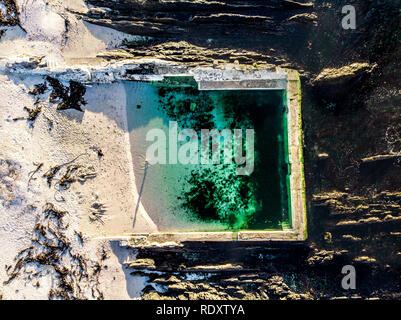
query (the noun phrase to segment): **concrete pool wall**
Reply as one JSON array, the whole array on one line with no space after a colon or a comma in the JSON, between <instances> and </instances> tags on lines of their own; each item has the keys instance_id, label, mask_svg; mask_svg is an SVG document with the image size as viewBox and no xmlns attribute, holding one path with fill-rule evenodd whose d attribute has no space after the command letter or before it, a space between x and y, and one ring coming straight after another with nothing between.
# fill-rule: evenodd
<instances>
[{"instance_id":1,"label":"concrete pool wall","mask_svg":"<svg viewBox=\"0 0 401 320\"><path fill-rule=\"evenodd\" d=\"M288 156L290 171L288 179L290 200L289 199L291 226L283 230L254 231L242 230L238 231L202 232L136 232L131 234L130 243L139 245L155 243L189 241L298 241L307 239L306 220L306 210L305 187L303 167L303 156L302 147L303 143L302 130L300 84L298 73L291 70L280 70L273 72L244 72L233 70L197 70L179 74L167 74L163 76L192 76L197 82L200 90L285 90L288 110L287 117Z\"/></svg>"}]
</instances>

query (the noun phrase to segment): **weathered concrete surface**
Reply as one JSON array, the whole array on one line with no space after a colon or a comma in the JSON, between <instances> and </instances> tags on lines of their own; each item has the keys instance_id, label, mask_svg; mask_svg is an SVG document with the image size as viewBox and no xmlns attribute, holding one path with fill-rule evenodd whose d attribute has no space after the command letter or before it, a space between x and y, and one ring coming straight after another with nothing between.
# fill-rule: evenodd
<instances>
[{"instance_id":1,"label":"weathered concrete surface","mask_svg":"<svg viewBox=\"0 0 401 320\"><path fill-rule=\"evenodd\" d=\"M307 237L307 217L306 198L304 172L303 145L302 118L301 99L301 85L298 73L294 71L289 70L287 88L288 104L288 117L287 121L288 125L288 140L290 171L290 189L291 207L292 227L296 235L297 240L305 240Z\"/></svg>"}]
</instances>

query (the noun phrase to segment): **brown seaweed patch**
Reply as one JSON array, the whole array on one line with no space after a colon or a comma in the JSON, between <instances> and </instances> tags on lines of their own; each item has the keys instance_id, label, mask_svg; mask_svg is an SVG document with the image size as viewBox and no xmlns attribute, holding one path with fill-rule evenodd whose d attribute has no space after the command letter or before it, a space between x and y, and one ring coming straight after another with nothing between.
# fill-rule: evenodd
<instances>
[{"instance_id":1,"label":"brown seaweed patch","mask_svg":"<svg viewBox=\"0 0 401 320\"><path fill-rule=\"evenodd\" d=\"M91 214L89 218L91 222L99 222L103 224L104 224L103 217L106 211L106 208L104 204L95 202L95 203L92 204L91 209Z\"/></svg>"},{"instance_id":2,"label":"brown seaweed patch","mask_svg":"<svg viewBox=\"0 0 401 320\"><path fill-rule=\"evenodd\" d=\"M35 96L37 95L41 95L42 94L48 89L46 83L41 83L43 84L36 84L33 89L31 89L28 93Z\"/></svg>"},{"instance_id":3,"label":"brown seaweed patch","mask_svg":"<svg viewBox=\"0 0 401 320\"><path fill-rule=\"evenodd\" d=\"M87 104L83 97L86 92L85 86L78 82L70 80L69 87L64 86L60 81L47 75L46 79L49 83L52 88L52 91L50 95L50 102L57 104L57 110L61 110L74 109L83 112L81 106Z\"/></svg>"},{"instance_id":4,"label":"brown seaweed patch","mask_svg":"<svg viewBox=\"0 0 401 320\"><path fill-rule=\"evenodd\" d=\"M42 106L40 105L33 108L30 108L26 106L24 106L24 110L28 112L28 116L26 117L18 117L13 119L13 121L24 120L28 120L26 121L30 122L30 125L33 129L34 123L35 121L41 112L42 110Z\"/></svg>"},{"instance_id":5,"label":"brown seaweed patch","mask_svg":"<svg viewBox=\"0 0 401 320\"><path fill-rule=\"evenodd\" d=\"M18 277L22 277L26 281L33 281L37 287L41 277L51 274L53 279L52 287L49 292L49 299L83 299L88 298L88 291L90 298L103 299L103 295L98 288L99 282L99 276L102 266L100 262L93 263L93 266L89 264L85 256L75 252L72 245L74 240L67 231L68 224L63 218L67 216L68 212L57 208L51 203L46 203L42 211L43 215L37 219L36 224L33 230L33 236L30 245L19 252L14 259L15 264L6 266L8 278L3 284L6 285Z\"/></svg>"},{"instance_id":6,"label":"brown seaweed patch","mask_svg":"<svg viewBox=\"0 0 401 320\"><path fill-rule=\"evenodd\" d=\"M94 178L97 175L93 167L83 168L82 166L78 165L70 165L69 167L68 165L66 172L61 178L58 183L61 188L61 189L65 190L69 189L70 185L75 182L79 182L83 183L88 179Z\"/></svg>"},{"instance_id":7,"label":"brown seaweed patch","mask_svg":"<svg viewBox=\"0 0 401 320\"><path fill-rule=\"evenodd\" d=\"M50 187L53 180L56 175L63 167L71 164L77 160L80 157L86 154L87 153L83 153L79 155L72 160L62 164L51 167L43 176L44 177L47 179L48 186ZM67 174L71 174L72 169L70 168L64 176L64 179L66 183L68 179L72 179L65 175ZM74 179L73 183L75 181Z\"/></svg>"}]
</instances>

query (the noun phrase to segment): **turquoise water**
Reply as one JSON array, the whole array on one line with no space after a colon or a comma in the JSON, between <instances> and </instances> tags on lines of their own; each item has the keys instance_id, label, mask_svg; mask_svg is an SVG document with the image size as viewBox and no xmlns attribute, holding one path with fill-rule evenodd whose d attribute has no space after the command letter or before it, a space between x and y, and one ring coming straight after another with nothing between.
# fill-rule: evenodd
<instances>
[{"instance_id":1,"label":"turquoise water","mask_svg":"<svg viewBox=\"0 0 401 320\"><path fill-rule=\"evenodd\" d=\"M199 91L195 82L189 78L171 78L166 81L156 83L134 82L126 82L128 123L136 184L141 197L141 201L145 209L161 231L211 231L234 230L281 230L284 226L288 226L290 218L287 179L288 171L287 132L286 119L285 92L277 90L237 90ZM168 141L170 121L176 121L179 131L183 129L193 129L200 138L202 129L231 129L243 129L242 154L251 149L245 140L245 129L253 129L255 133L254 153L247 154L253 156L254 168L249 175L237 175L237 169L246 165L226 164L222 161L217 164L170 164L170 144L166 143L166 164L148 164L146 157L146 152L152 143L146 141L146 136L150 129L162 129ZM177 142L178 149L188 142ZM199 153L190 159L200 159ZM221 149L221 160L224 153Z\"/></svg>"}]
</instances>

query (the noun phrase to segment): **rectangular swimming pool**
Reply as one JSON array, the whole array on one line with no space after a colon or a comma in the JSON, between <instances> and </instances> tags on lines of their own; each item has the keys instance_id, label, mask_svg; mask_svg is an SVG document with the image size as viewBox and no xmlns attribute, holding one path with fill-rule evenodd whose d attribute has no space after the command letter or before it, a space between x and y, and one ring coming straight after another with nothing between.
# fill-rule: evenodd
<instances>
[{"instance_id":1,"label":"rectangular swimming pool","mask_svg":"<svg viewBox=\"0 0 401 320\"><path fill-rule=\"evenodd\" d=\"M160 232L200 232L288 230L292 228L289 152L287 90L267 90L262 88L254 90L235 89L199 90L197 82L191 77L165 77L163 81L152 82L126 81L128 125L136 185L139 195L139 201Z\"/></svg>"}]
</instances>

